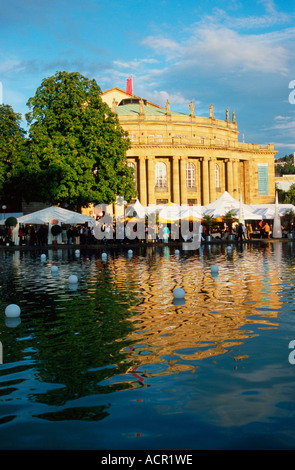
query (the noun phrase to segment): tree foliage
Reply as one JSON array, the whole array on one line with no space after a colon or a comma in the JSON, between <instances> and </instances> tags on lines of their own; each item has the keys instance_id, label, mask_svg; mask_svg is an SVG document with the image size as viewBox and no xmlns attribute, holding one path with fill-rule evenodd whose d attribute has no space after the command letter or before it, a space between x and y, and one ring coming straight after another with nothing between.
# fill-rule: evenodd
<instances>
[{"instance_id":1,"label":"tree foliage","mask_svg":"<svg viewBox=\"0 0 295 470\"><path fill-rule=\"evenodd\" d=\"M0 192L8 191L9 186L12 180L18 173L21 162L24 156L26 140L25 139L25 132L21 126L21 121L22 119L21 114L15 113L12 107L7 104L0 104Z\"/></svg>"},{"instance_id":2,"label":"tree foliage","mask_svg":"<svg viewBox=\"0 0 295 470\"><path fill-rule=\"evenodd\" d=\"M27 186L31 189L28 198L41 200L53 204L59 203L74 207L100 203L109 203L115 200L116 195L122 195L128 202L135 194L133 169L127 166L126 152L130 145L128 135L120 126L118 118L101 98L101 90L95 80L89 80L78 73L58 72L54 76L44 79L34 95L28 102L29 111L26 116L29 127L30 150L28 159L26 163L27 175Z\"/></svg>"},{"instance_id":3,"label":"tree foliage","mask_svg":"<svg viewBox=\"0 0 295 470\"><path fill-rule=\"evenodd\" d=\"M293 153L289 155L285 155L285 156L281 158L276 160L277 165L275 167L275 172L276 176L281 176L284 174L295 174L294 157Z\"/></svg>"},{"instance_id":4,"label":"tree foliage","mask_svg":"<svg viewBox=\"0 0 295 470\"><path fill-rule=\"evenodd\" d=\"M294 184L292 185L291 185L288 191L280 190L279 195L279 199L281 203L287 204L291 204L295 205L295 184Z\"/></svg>"}]
</instances>

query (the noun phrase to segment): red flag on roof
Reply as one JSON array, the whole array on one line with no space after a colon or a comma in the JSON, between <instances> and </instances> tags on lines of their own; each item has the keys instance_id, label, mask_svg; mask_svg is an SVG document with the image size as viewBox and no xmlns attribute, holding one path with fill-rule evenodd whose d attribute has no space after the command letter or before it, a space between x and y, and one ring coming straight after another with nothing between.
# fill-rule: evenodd
<instances>
[{"instance_id":1,"label":"red flag on roof","mask_svg":"<svg viewBox=\"0 0 295 470\"><path fill-rule=\"evenodd\" d=\"M132 74L127 80L127 86L126 90L127 94L132 95L133 91L132 90Z\"/></svg>"}]
</instances>

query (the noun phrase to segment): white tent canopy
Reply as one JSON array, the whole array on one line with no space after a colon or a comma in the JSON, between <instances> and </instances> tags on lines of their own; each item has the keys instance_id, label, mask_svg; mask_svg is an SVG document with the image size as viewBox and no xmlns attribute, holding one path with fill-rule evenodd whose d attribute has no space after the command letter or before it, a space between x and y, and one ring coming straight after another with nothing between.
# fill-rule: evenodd
<instances>
[{"instance_id":1,"label":"white tent canopy","mask_svg":"<svg viewBox=\"0 0 295 470\"><path fill-rule=\"evenodd\" d=\"M167 205L162 208L159 212L159 221L163 222L168 221L175 222L173 221L178 221L180 217L180 210L181 212L180 206L174 203L168 203Z\"/></svg>"},{"instance_id":2,"label":"white tent canopy","mask_svg":"<svg viewBox=\"0 0 295 470\"><path fill-rule=\"evenodd\" d=\"M45 224L49 226L48 235L48 244L50 244L52 240L51 227L53 225L69 224L70 225L83 224L88 223L89 226L94 226L96 220L92 217L71 211L70 210L55 206L51 206L53 207L46 208L17 218L17 225L14 230L15 235L14 240L17 245L18 243L18 239L17 235L19 224L32 224L41 225Z\"/></svg>"},{"instance_id":3,"label":"white tent canopy","mask_svg":"<svg viewBox=\"0 0 295 470\"><path fill-rule=\"evenodd\" d=\"M258 213L255 212L251 206L244 204L234 198L226 191L220 196L220 197L211 203L203 207L203 215L210 215L216 218L218 217L222 217L228 212L233 209L234 213L234 216L239 218L239 213L242 206L244 220L261 220L262 216Z\"/></svg>"},{"instance_id":4,"label":"white tent canopy","mask_svg":"<svg viewBox=\"0 0 295 470\"><path fill-rule=\"evenodd\" d=\"M251 207L254 213L258 214L264 219L274 219L275 215L276 208L276 204L260 204L256 205L251 205ZM287 212L285 211L293 210L295 214L295 209L294 205L290 204L278 204L278 209L280 217L285 216L283 215Z\"/></svg>"},{"instance_id":5,"label":"white tent canopy","mask_svg":"<svg viewBox=\"0 0 295 470\"><path fill-rule=\"evenodd\" d=\"M144 218L146 214L146 210L145 209L141 204L139 200L137 199L135 203L130 205L129 207L132 207L135 212L136 212L138 217L140 218Z\"/></svg>"},{"instance_id":6,"label":"white tent canopy","mask_svg":"<svg viewBox=\"0 0 295 470\"><path fill-rule=\"evenodd\" d=\"M174 222L190 218L194 219L201 220L202 216L202 210L201 206L196 206L180 205L172 203L168 203L168 204L161 208L159 212L159 222Z\"/></svg>"},{"instance_id":7,"label":"white tent canopy","mask_svg":"<svg viewBox=\"0 0 295 470\"><path fill-rule=\"evenodd\" d=\"M90 226L94 226L95 222L94 218L89 216L78 213L57 206L53 206L48 208L25 215L17 218L18 224L50 224L51 221L55 220L59 224L83 224L87 222Z\"/></svg>"}]
</instances>

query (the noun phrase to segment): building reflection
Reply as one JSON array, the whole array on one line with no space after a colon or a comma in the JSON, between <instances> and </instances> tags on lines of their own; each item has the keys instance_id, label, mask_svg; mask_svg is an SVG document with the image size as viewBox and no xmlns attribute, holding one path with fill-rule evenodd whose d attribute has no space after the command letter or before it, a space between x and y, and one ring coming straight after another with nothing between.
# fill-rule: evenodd
<instances>
[{"instance_id":1,"label":"building reflection","mask_svg":"<svg viewBox=\"0 0 295 470\"><path fill-rule=\"evenodd\" d=\"M234 248L230 253L220 253L216 256L209 250L199 254L183 254L178 258L172 249L160 252L152 249L146 253L145 257L136 256L127 261L120 257L114 259L112 265L113 283L138 290L141 300L130 309L132 322L136 329L129 336L135 346L129 350L130 373L140 370L148 376L168 374L187 370L194 371L201 360L227 353L238 359L242 359L237 348L250 338L261 335L264 329L278 327L278 313L281 307L281 303L278 293L280 284L281 254L279 245L260 250L249 245L245 254ZM172 292L175 287L181 287L186 291L185 301L180 305L174 305ZM218 277L211 274L211 264L220 264ZM163 364L161 371L157 372L156 364Z\"/></svg>"},{"instance_id":2,"label":"building reflection","mask_svg":"<svg viewBox=\"0 0 295 470\"><path fill-rule=\"evenodd\" d=\"M107 285L110 292L110 303L116 296L116 302L106 308L107 298L102 309L109 315L112 308L125 307L124 321L131 323L127 338L114 337L115 343L122 341L122 363L130 364L125 373L130 374L131 383L138 380L140 386L145 382L137 377L176 373L185 370L195 371L202 360L228 353L236 359L242 359L238 349L245 341L262 334L264 329L277 328L281 303L279 291L286 258L282 256L283 244L275 243L259 247L247 245L228 247L214 245L202 248L200 252L182 252L177 256L173 247L151 247L134 250L132 257L128 256L127 249L109 251L107 261L102 261L100 253L83 252L77 260L74 255L63 250L48 253L47 268L53 263L61 262L65 278L53 281L51 272L38 262L34 264L33 276L26 273L26 257L15 253L14 274L14 290L23 294L35 283L36 275L41 284L33 299L42 305L45 288L48 295L51 291L55 296L46 295L46 311L54 310L57 299L62 302L68 299L65 288L67 276L75 271L79 277L79 288L75 294L77 301L94 310L91 316L95 316L95 306L100 298L102 282L107 278ZM185 289L185 301L177 305L173 300L173 290L176 286ZM218 276L211 275L211 267L214 263L219 266ZM26 302L32 300L27 293ZM70 258L75 263L67 263ZM131 346L126 347L126 339ZM101 334L101 327L96 334Z\"/></svg>"}]
</instances>

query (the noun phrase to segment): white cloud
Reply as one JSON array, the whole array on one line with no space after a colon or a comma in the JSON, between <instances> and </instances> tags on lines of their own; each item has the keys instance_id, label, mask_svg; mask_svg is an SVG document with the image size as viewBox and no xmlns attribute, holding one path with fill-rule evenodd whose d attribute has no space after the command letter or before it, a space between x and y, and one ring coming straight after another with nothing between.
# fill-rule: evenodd
<instances>
[{"instance_id":1,"label":"white cloud","mask_svg":"<svg viewBox=\"0 0 295 470\"><path fill-rule=\"evenodd\" d=\"M281 120L281 122L276 124L271 128L274 129L289 130L291 129L295 134L295 119L289 120L291 119L285 118L287 119Z\"/></svg>"},{"instance_id":2,"label":"white cloud","mask_svg":"<svg viewBox=\"0 0 295 470\"><path fill-rule=\"evenodd\" d=\"M175 63L193 67L213 67L217 70L232 71L257 71L265 73L273 73L286 74L288 70L288 63L289 55L287 49L280 43L281 38L280 34L251 35L241 34L231 29L221 27L217 28L208 26L197 30L191 38L182 44L177 44L164 38L148 38L144 41L145 45L149 45L158 55L166 55L168 60L174 60ZM289 29L288 38L295 37L295 29Z\"/></svg>"},{"instance_id":3,"label":"white cloud","mask_svg":"<svg viewBox=\"0 0 295 470\"><path fill-rule=\"evenodd\" d=\"M218 8L213 9L213 14L204 16L197 24L200 27L207 25L217 26L222 25L225 27L229 27L236 30L244 29L248 30L253 29L257 29L271 27L288 23L292 24L293 18L285 13L278 10L272 0L258 0L265 8L265 13L261 15L250 15L238 17L238 16L233 17L227 14L227 12Z\"/></svg>"},{"instance_id":4,"label":"white cloud","mask_svg":"<svg viewBox=\"0 0 295 470\"><path fill-rule=\"evenodd\" d=\"M186 98L184 97L182 93L178 92L179 93L169 93L165 91L155 91L151 92L146 92L145 96L148 100L156 103L162 106L165 106L167 100L174 104L173 105L174 109L179 105L184 106L188 106L190 101Z\"/></svg>"},{"instance_id":5,"label":"white cloud","mask_svg":"<svg viewBox=\"0 0 295 470\"><path fill-rule=\"evenodd\" d=\"M4 74L10 72L18 72L24 68L23 63L22 65L21 61L14 59L7 59L0 63L0 74Z\"/></svg>"},{"instance_id":6,"label":"white cloud","mask_svg":"<svg viewBox=\"0 0 295 470\"><path fill-rule=\"evenodd\" d=\"M160 55L164 55L168 58L172 58L176 56L179 51L181 51L181 45L175 41L168 38L162 37L150 36L144 39L143 39L141 43L146 46L153 50L158 54Z\"/></svg>"},{"instance_id":7,"label":"white cloud","mask_svg":"<svg viewBox=\"0 0 295 470\"><path fill-rule=\"evenodd\" d=\"M114 61L114 66L125 69L134 70L135 70L143 66L144 65L148 65L153 64L159 62L155 59L149 59L145 58L143 59L134 59L131 61L124 62L122 61Z\"/></svg>"}]
</instances>

